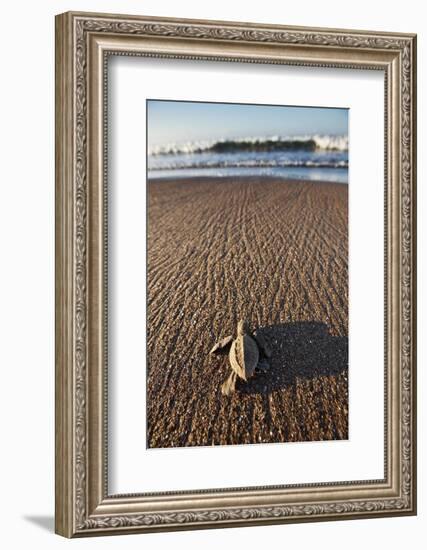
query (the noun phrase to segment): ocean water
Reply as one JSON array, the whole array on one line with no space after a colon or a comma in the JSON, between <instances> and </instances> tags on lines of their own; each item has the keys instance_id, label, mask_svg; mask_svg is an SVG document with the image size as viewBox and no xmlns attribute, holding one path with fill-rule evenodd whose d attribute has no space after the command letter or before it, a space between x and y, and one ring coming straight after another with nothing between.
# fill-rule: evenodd
<instances>
[{"instance_id":1,"label":"ocean water","mask_svg":"<svg viewBox=\"0 0 427 550\"><path fill-rule=\"evenodd\" d=\"M276 137L227 139L208 142L194 142L151 147L148 152L148 177L153 179L171 177L214 176L218 177L237 176L272 176L290 179L300 179L312 181L327 181L348 184L348 141L346 136L324 136Z\"/></svg>"}]
</instances>

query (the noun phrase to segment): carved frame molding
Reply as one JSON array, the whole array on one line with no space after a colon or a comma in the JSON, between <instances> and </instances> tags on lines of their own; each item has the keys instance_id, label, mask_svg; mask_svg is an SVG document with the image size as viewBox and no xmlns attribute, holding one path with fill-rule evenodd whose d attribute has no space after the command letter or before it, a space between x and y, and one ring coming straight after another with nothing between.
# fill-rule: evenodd
<instances>
[{"instance_id":1,"label":"carved frame molding","mask_svg":"<svg viewBox=\"0 0 427 550\"><path fill-rule=\"evenodd\" d=\"M56 532L68 537L119 533L245 525L414 514L416 509L415 342L415 196L416 40L415 35L273 26L225 22L182 20L69 12L56 18L56 345ZM110 55L134 55L260 63L279 63L327 67L368 68L385 72L386 172L386 328L386 420L385 479L356 482L142 495L108 495L106 473L106 390L104 319L105 218L106 140L105 136L106 58Z\"/></svg>"}]
</instances>

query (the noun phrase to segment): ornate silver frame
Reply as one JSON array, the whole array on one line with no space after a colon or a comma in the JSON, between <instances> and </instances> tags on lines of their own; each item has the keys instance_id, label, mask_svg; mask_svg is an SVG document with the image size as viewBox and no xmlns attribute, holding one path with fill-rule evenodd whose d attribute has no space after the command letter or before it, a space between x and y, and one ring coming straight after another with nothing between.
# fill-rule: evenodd
<instances>
[{"instance_id":1,"label":"ornate silver frame","mask_svg":"<svg viewBox=\"0 0 427 550\"><path fill-rule=\"evenodd\" d=\"M410 34L287 27L228 22L185 20L71 12L56 16L56 512L56 532L66 537L324 520L416 514L416 422L415 257L416 245L415 190L416 160L416 36ZM111 495L107 494L105 326L105 174L106 59L108 55L136 55L261 63L278 63L328 67L366 68L385 71L386 252L386 418L385 479L368 481L157 494Z\"/></svg>"}]
</instances>

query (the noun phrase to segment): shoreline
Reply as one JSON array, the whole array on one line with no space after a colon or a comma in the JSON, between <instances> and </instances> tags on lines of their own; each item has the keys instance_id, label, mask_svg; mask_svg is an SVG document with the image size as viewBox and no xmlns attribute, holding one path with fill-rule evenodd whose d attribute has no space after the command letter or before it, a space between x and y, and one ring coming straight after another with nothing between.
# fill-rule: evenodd
<instances>
[{"instance_id":1,"label":"shoreline","mask_svg":"<svg viewBox=\"0 0 427 550\"><path fill-rule=\"evenodd\" d=\"M302 177L292 177L276 174L247 174L223 174L189 175L185 173L185 170L174 170L175 174L171 175L154 175L162 170L147 170L147 182L168 181L207 180L205 179L214 180L232 179L245 180L268 180L272 179L280 181L290 182L313 183L327 183L345 185L349 185L348 180L348 169L347 172L347 180L345 181L322 179L309 179Z\"/></svg>"},{"instance_id":2,"label":"shoreline","mask_svg":"<svg viewBox=\"0 0 427 550\"><path fill-rule=\"evenodd\" d=\"M175 182L181 182L185 179L187 183L198 182L206 182L215 183L216 181L229 180L249 181L254 183L256 182L262 184L263 180L287 183L316 184L345 185L349 186L348 182L341 182L326 180L309 180L301 178L290 178L269 174L267 175L238 175L234 176L224 175L183 176L177 175L174 177L169 176L159 177L153 177L147 174L147 183L166 182L172 183Z\"/></svg>"}]
</instances>

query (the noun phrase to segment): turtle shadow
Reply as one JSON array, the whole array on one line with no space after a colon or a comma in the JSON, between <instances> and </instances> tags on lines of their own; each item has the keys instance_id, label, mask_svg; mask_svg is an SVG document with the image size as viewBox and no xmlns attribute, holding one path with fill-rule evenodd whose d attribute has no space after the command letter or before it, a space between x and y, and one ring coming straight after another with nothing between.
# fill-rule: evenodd
<instances>
[{"instance_id":1,"label":"turtle shadow","mask_svg":"<svg viewBox=\"0 0 427 550\"><path fill-rule=\"evenodd\" d=\"M257 329L271 345L272 355L269 360L270 366L269 372L257 374L247 382L239 380L236 385L236 390L243 394L268 394L276 390L293 385L297 379L311 379L321 376L336 376L348 369L348 337L334 336L329 333L328 325L320 322L295 322L265 326Z\"/></svg>"}]
</instances>

